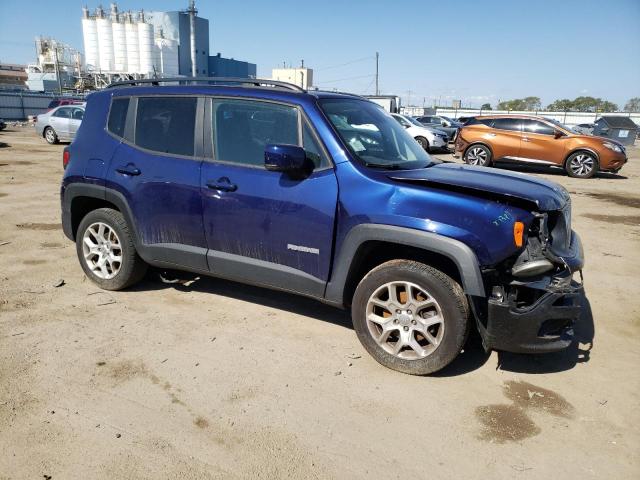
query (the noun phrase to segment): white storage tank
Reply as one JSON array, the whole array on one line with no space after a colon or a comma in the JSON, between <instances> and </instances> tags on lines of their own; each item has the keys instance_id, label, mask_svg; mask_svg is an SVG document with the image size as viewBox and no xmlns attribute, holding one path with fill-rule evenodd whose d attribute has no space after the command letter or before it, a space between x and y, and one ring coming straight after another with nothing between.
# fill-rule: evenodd
<instances>
[{"instance_id":1,"label":"white storage tank","mask_svg":"<svg viewBox=\"0 0 640 480\"><path fill-rule=\"evenodd\" d=\"M127 57L127 69L128 73L140 73L139 54L139 48L138 27L137 23L135 23L131 13L127 13L125 19L124 28L125 26L126 49Z\"/></svg>"},{"instance_id":2,"label":"white storage tank","mask_svg":"<svg viewBox=\"0 0 640 480\"><path fill-rule=\"evenodd\" d=\"M111 15L114 51L114 70L117 72L122 72L124 73L128 71L127 60L127 46L125 32L125 25L122 21L121 15L118 13L116 4L111 4Z\"/></svg>"},{"instance_id":3,"label":"white storage tank","mask_svg":"<svg viewBox=\"0 0 640 480\"><path fill-rule=\"evenodd\" d=\"M82 26L83 30L83 35L85 54L85 63L88 70L96 71L100 69L97 27L95 18L90 18L88 10L85 6L83 10Z\"/></svg>"},{"instance_id":4,"label":"white storage tank","mask_svg":"<svg viewBox=\"0 0 640 480\"><path fill-rule=\"evenodd\" d=\"M153 74L154 46L154 32L153 25L145 22L143 10L141 11L139 17L138 28L139 50L139 63L140 73L146 75Z\"/></svg>"},{"instance_id":5,"label":"white storage tank","mask_svg":"<svg viewBox=\"0 0 640 480\"><path fill-rule=\"evenodd\" d=\"M96 12L96 21L98 41L100 70L109 72L114 70L114 61L113 34L111 20L105 17L103 9L99 6Z\"/></svg>"},{"instance_id":6,"label":"white storage tank","mask_svg":"<svg viewBox=\"0 0 640 480\"><path fill-rule=\"evenodd\" d=\"M178 45L177 41L163 38L156 39L157 57L157 66L160 72L165 76L175 76L179 75L179 66Z\"/></svg>"}]
</instances>

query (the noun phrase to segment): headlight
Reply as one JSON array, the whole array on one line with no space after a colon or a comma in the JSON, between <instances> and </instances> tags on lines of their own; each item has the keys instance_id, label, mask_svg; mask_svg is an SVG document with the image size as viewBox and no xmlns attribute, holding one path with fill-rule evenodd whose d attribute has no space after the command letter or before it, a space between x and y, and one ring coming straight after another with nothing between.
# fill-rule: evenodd
<instances>
[{"instance_id":1,"label":"headlight","mask_svg":"<svg viewBox=\"0 0 640 480\"><path fill-rule=\"evenodd\" d=\"M603 146L613 151L618 153L622 153L623 150L617 145L609 142L603 142Z\"/></svg>"}]
</instances>

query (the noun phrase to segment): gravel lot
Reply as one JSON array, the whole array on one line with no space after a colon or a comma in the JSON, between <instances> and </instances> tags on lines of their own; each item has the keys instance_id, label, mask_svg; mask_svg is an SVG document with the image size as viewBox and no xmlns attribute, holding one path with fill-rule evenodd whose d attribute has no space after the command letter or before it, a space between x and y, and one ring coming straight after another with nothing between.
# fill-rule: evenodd
<instances>
[{"instance_id":1,"label":"gravel lot","mask_svg":"<svg viewBox=\"0 0 640 480\"><path fill-rule=\"evenodd\" d=\"M359 344L346 313L303 298L204 277L188 285L164 285L153 273L135 289L122 292L102 292L83 276L73 245L61 232L59 194L63 145L49 146L28 127L9 127L0 137L0 478L507 478L640 478L640 374L640 281L640 148L630 149L631 160L619 176L604 175L592 180L571 179L559 171L537 170L535 174L564 184L572 194L574 228L582 235L586 256L585 282L588 301L578 329L579 343L563 353L542 356L484 353L473 337L460 357L444 371L433 377L413 377L387 370L370 358Z\"/></svg>"}]
</instances>

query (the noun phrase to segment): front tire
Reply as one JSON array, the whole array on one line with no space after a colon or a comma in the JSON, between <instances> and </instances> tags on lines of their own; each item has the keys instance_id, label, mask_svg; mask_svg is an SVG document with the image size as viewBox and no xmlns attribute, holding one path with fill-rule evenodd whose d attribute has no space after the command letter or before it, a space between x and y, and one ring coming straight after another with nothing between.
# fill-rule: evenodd
<instances>
[{"instance_id":1,"label":"front tire","mask_svg":"<svg viewBox=\"0 0 640 480\"><path fill-rule=\"evenodd\" d=\"M376 267L364 277L356 289L352 304L352 317L354 328L362 345L374 359L387 368L414 375L426 375L442 369L454 360L464 345L469 331L469 307L463 291L459 284L442 272L422 263L406 260L393 260Z\"/></svg>"},{"instance_id":2,"label":"front tire","mask_svg":"<svg viewBox=\"0 0 640 480\"><path fill-rule=\"evenodd\" d=\"M593 177L598 172L598 163L596 158L592 153L585 151L580 151L575 153L574 153L568 157L565 163L565 169L569 176L576 178L581 178L585 179Z\"/></svg>"},{"instance_id":3,"label":"front tire","mask_svg":"<svg viewBox=\"0 0 640 480\"><path fill-rule=\"evenodd\" d=\"M57 144L59 141L58 137L55 131L52 127L46 127L44 131L44 137L48 144Z\"/></svg>"},{"instance_id":4,"label":"front tire","mask_svg":"<svg viewBox=\"0 0 640 480\"><path fill-rule=\"evenodd\" d=\"M76 250L81 265L87 277L92 281L105 290L118 290L126 288L136 283L142 279L147 269L147 265L137 254L132 234L121 212L107 208L101 208L90 212L84 217L79 226L76 236Z\"/></svg>"},{"instance_id":5,"label":"front tire","mask_svg":"<svg viewBox=\"0 0 640 480\"><path fill-rule=\"evenodd\" d=\"M470 165L483 166L491 166L492 154L489 148L483 145L477 144L475 145L471 145L466 151L464 155L464 162Z\"/></svg>"},{"instance_id":6,"label":"front tire","mask_svg":"<svg viewBox=\"0 0 640 480\"><path fill-rule=\"evenodd\" d=\"M415 139L422 148L427 152L431 151L430 150L430 148L428 140L426 138L419 136L420 137L416 137Z\"/></svg>"}]
</instances>

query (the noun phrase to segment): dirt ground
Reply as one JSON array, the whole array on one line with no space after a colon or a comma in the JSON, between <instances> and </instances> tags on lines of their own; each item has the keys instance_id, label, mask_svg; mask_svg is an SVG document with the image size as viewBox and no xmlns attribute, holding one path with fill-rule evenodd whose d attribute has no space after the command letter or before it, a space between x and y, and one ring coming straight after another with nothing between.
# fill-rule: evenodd
<instances>
[{"instance_id":1,"label":"dirt ground","mask_svg":"<svg viewBox=\"0 0 640 480\"><path fill-rule=\"evenodd\" d=\"M618 176L606 174L591 180L570 179L561 172L538 170L534 174L564 184L573 195L573 227L581 234L586 254L585 282L588 301L577 330L580 342L565 352L543 356L485 353L474 338L451 366L433 377L414 377L387 370L370 358L359 344L346 313L303 298L203 277L188 286L162 284L153 273L136 288L121 292L102 292L83 276L73 245L61 232L59 193L63 146L49 146L28 127L11 127L0 136L0 479L143 478L545 478L640 478L640 348L640 148L630 149L631 160Z\"/></svg>"}]
</instances>

